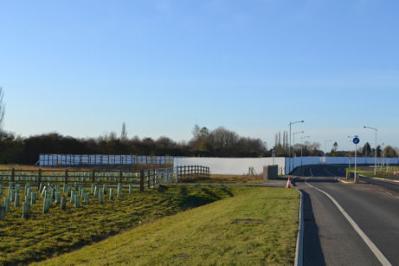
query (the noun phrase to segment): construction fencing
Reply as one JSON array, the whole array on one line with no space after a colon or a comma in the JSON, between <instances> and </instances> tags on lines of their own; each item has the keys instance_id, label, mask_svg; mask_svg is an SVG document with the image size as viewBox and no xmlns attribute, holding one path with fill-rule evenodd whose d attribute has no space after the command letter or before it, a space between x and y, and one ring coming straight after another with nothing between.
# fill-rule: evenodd
<instances>
[{"instance_id":1,"label":"construction fencing","mask_svg":"<svg viewBox=\"0 0 399 266\"><path fill-rule=\"evenodd\" d=\"M146 165L168 165L173 166L174 158L169 156L151 156L129 155L98 155L100 154L89 155L46 154L42 154L39 156L39 160L37 164L41 167L79 167L102 166L123 166Z\"/></svg>"},{"instance_id":2,"label":"construction fencing","mask_svg":"<svg viewBox=\"0 0 399 266\"><path fill-rule=\"evenodd\" d=\"M197 165L187 165L183 166L179 166L175 167L175 172L177 181L181 181L194 180L200 178L207 179L205 178L210 178L210 168L208 167Z\"/></svg>"},{"instance_id":3,"label":"construction fencing","mask_svg":"<svg viewBox=\"0 0 399 266\"><path fill-rule=\"evenodd\" d=\"M218 158L194 157L147 156L131 155L56 155L58 154L49 155L44 154L40 156L38 164L42 167L51 167L55 168L59 167L98 167L102 168L113 169L117 166L129 166L125 168L135 168L135 166L148 166L139 168L175 168L176 175L178 176L179 167L203 166L208 168L212 174L229 175L262 175L264 167L276 165L278 168L278 174L281 175L287 174L291 171L300 166L325 164L347 164L349 165L354 163L354 157L302 157L286 158L282 157L254 158ZM399 158L377 158L378 164L399 164ZM374 164L374 157L357 157L357 164L370 165Z\"/></svg>"},{"instance_id":4,"label":"construction fencing","mask_svg":"<svg viewBox=\"0 0 399 266\"><path fill-rule=\"evenodd\" d=\"M48 183L71 184L78 184L91 185L95 184L118 185L127 185L138 188L141 192L146 188L154 188L161 184L167 184L175 182L174 168L160 168L158 169L152 169L136 171L111 171L89 170L74 170L48 169L26 170L16 169L0 170L0 184L5 183L19 183L23 184L28 183L38 187L42 184Z\"/></svg>"}]
</instances>

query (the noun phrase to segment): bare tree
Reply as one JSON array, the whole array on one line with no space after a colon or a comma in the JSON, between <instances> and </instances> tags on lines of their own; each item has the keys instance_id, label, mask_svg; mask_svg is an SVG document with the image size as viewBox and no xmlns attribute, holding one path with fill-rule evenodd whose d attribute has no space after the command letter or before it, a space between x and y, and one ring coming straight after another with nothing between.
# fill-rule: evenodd
<instances>
[{"instance_id":1,"label":"bare tree","mask_svg":"<svg viewBox=\"0 0 399 266\"><path fill-rule=\"evenodd\" d=\"M121 141L126 141L128 137L127 135L127 131L125 121L122 126L121 136L120 140L121 138Z\"/></svg>"},{"instance_id":2,"label":"bare tree","mask_svg":"<svg viewBox=\"0 0 399 266\"><path fill-rule=\"evenodd\" d=\"M383 149L383 153L385 154L385 157L397 157L398 155L398 154L395 148L389 145L387 146L386 146L384 150Z\"/></svg>"},{"instance_id":3,"label":"bare tree","mask_svg":"<svg viewBox=\"0 0 399 266\"><path fill-rule=\"evenodd\" d=\"M219 127L211 132L210 137L211 144L213 145L215 149L223 149L230 148L238 142L239 138L238 134L232 131L226 129L222 127Z\"/></svg>"},{"instance_id":4,"label":"bare tree","mask_svg":"<svg viewBox=\"0 0 399 266\"><path fill-rule=\"evenodd\" d=\"M288 151L289 149L289 144L290 146L288 133L289 132L285 131L283 133L283 146L284 150Z\"/></svg>"},{"instance_id":5,"label":"bare tree","mask_svg":"<svg viewBox=\"0 0 399 266\"><path fill-rule=\"evenodd\" d=\"M194 127L194 130L193 128L192 132L194 139L197 139L199 137L201 128L200 127L200 126L196 124Z\"/></svg>"}]
</instances>

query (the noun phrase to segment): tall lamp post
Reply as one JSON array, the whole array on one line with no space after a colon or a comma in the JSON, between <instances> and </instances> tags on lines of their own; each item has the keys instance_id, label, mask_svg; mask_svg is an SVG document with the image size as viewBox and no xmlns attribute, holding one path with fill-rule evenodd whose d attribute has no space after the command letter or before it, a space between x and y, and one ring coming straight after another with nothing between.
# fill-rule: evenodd
<instances>
[{"instance_id":1,"label":"tall lamp post","mask_svg":"<svg viewBox=\"0 0 399 266\"><path fill-rule=\"evenodd\" d=\"M302 136L301 139L301 167L303 167L303 155L304 141L305 139L309 139L311 137L309 136Z\"/></svg>"},{"instance_id":2,"label":"tall lamp post","mask_svg":"<svg viewBox=\"0 0 399 266\"><path fill-rule=\"evenodd\" d=\"M382 168L386 165L385 158L385 143L382 143L381 146L382 156L382 160L380 160L381 169L384 169Z\"/></svg>"},{"instance_id":3,"label":"tall lamp post","mask_svg":"<svg viewBox=\"0 0 399 266\"><path fill-rule=\"evenodd\" d=\"M294 156L292 157L296 158L297 156L296 157L295 144L296 146L295 136L300 135L306 133L303 131L296 131L298 132L294 132L293 135L293 154ZM301 159L302 161L302 158Z\"/></svg>"},{"instance_id":4,"label":"tall lamp post","mask_svg":"<svg viewBox=\"0 0 399 266\"><path fill-rule=\"evenodd\" d=\"M306 133L303 131L296 131L298 132L294 132L293 135L293 145L297 144L296 143L295 140L295 136L300 135Z\"/></svg>"},{"instance_id":5,"label":"tall lamp post","mask_svg":"<svg viewBox=\"0 0 399 266\"><path fill-rule=\"evenodd\" d=\"M377 173L377 154L378 138L378 129L376 128L371 127L367 126L364 126L365 129L368 129L374 131L375 135L375 158L374 171L374 175L378 174Z\"/></svg>"},{"instance_id":6,"label":"tall lamp post","mask_svg":"<svg viewBox=\"0 0 399 266\"><path fill-rule=\"evenodd\" d=\"M291 153L292 137L292 126L296 124L302 123L306 122L303 120L299 120L301 121L294 121L289 123L289 159L290 159L288 172L290 173L291 171L291 164L292 162L291 157L292 157Z\"/></svg>"}]
</instances>

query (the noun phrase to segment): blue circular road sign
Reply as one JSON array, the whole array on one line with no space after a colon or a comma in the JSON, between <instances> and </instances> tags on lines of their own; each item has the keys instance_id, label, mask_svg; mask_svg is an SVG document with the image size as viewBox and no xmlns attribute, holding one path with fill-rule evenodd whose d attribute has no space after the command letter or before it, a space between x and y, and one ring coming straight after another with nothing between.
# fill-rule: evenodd
<instances>
[{"instance_id":1,"label":"blue circular road sign","mask_svg":"<svg viewBox=\"0 0 399 266\"><path fill-rule=\"evenodd\" d=\"M355 144L359 144L360 142L359 136L358 138L357 136L353 138L353 143Z\"/></svg>"}]
</instances>

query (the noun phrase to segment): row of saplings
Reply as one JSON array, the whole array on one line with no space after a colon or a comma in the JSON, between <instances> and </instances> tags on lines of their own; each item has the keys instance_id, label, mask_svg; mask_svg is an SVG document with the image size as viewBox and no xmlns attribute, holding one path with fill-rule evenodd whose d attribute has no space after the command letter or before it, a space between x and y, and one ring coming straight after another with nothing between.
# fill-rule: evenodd
<instances>
[{"instance_id":1,"label":"row of saplings","mask_svg":"<svg viewBox=\"0 0 399 266\"><path fill-rule=\"evenodd\" d=\"M27 182L22 188L20 184L14 183L9 183L6 189L7 193L3 196L3 186L0 182L0 199L3 197L3 201L0 205L0 220L4 220L11 207L17 209L21 209L22 213L21 218L28 219L32 213L32 208L41 197L42 201L42 210L43 214L47 214L52 206L60 206L60 210L66 210L68 201L76 208L80 208L82 204L87 206L89 203L89 196L92 195L96 200L97 198L99 204L104 204L106 195L107 195L109 200L117 199L121 198L123 187L119 182L118 184L115 193L113 188L104 184L102 185L98 185L92 184L90 190L82 185L76 183L72 185L64 184L60 188L60 185L48 183L46 184L40 183L39 187L33 187ZM128 193L132 194L132 185L129 184Z\"/></svg>"}]
</instances>

